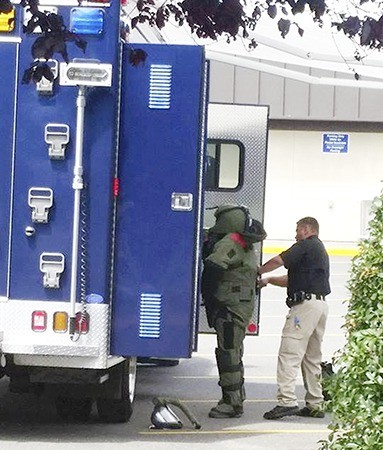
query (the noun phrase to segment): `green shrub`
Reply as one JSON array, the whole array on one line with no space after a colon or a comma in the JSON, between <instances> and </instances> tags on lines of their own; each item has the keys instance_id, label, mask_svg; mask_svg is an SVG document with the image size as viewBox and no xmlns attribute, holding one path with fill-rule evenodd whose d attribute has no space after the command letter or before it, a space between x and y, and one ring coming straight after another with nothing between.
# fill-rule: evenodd
<instances>
[{"instance_id":1,"label":"green shrub","mask_svg":"<svg viewBox=\"0 0 383 450\"><path fill-rule=\"evenodd\" d=\"M321 441L321 450L345 450L349 449L366 450L383 450L383 286L383 194L374 200L372 208L373 218L369 223L370 233L369 238L360 242L358 255L353 259L348 287L351 295L345 320L346 344L334 358L336 374L326 386L331 398L329 406L333 414L333 420L329 427L331 431L327 440Z\"/></svg>"}]
</instances>

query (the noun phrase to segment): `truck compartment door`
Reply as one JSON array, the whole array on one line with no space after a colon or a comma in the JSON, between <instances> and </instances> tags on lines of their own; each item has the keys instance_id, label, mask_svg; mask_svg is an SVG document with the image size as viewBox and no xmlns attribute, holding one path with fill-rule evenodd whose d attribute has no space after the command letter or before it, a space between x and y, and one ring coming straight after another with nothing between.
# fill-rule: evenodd
<instances>
[{"instance_id":1,"label":"truck compartment door","mask_svg":"<svg viewBox=\"0 0 383 450\"><path fill-rule=\"evenodd\" d=\"M268 129L268 106L252 105L218 104L211 103L208 110L208 140L206 158L204 229L209 228L215 224L214 214L215 210L210 208L223 204L241 204L248 207L253 218L263 222L264 214L265 185ZM259 326L259 307L260 297L257 293L256 305L252 319L248 327L248 334L258 334ZM200 332L212 331L208 326L204 307L201 307L200 316ZM262 243L255 244L255 250L260 263L262 251Z\"/></svg>"},{"instance_id":2,"label":"truck compartment door","mask_svg":"<svg viewBox=\"0 0 383 450\"><path fill-rule=\"evenodd\" d=\"M111 354L156 357L189 357L192 351L196 314L199 249L202 180L203 118L204 56L201 47L141 45L136 47L146 52L146 62L135 67L128 63L130 47L125 46L123 60L122 100L119 167L120 191L117 207L117 222L114 297L112 308Z\"/></svg>"}]
</instances>

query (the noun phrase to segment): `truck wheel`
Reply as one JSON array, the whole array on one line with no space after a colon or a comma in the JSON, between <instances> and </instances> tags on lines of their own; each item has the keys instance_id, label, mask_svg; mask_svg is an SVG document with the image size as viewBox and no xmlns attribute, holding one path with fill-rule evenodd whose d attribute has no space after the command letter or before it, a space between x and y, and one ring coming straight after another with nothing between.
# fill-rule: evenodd
<instances>
[{"instance_id":1,"label":"truck wheel","mask_svg":"<svg viewBox=\"0 0 383 450\"><path fill-rule=\"evenodd\" d=\"M109 423L121 423L129 421L133 411L133 404L135 392L136 374L136 358L132 357L125 361L121 365L122 370L117 372L115 375L121 377L119 398L97 398L97 404L98 414L101 421Z\"/></svg>"},{"instance_id":2,"label":"truck wheel","mask_svg":"<svg viewBox=\"0 0 383 450\"><path fill-rule=\"evenodd\" d=\"M168 359L161 358L147 357L138 357L137 362L141 364L149 365L153 365L161 367L171 367L176 366L179 364L179 360L170 358Z\"/></svg>"},{"instance_id":3,"label":"truck wheel","mask_svg":"<svg viewBox=\"0 0 383 450\"><path fill-rule=\"evenodd\" d=\"M88 398L73 398L60 396L56 398L55 403L58 416L65 421L72 420L76 422L86 422L89 418L91 412L92 404L92 399Z\"/></svg>"}]
</instances>

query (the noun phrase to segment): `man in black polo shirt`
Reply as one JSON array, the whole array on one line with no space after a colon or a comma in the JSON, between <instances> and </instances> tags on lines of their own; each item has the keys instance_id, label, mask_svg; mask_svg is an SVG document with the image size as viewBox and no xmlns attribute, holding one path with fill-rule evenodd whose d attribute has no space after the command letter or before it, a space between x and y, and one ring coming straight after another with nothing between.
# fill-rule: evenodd
<instances>
[{"instance_id":1,"label":"man in black polo shirt","mask_svg":"<svg viewBox=\"0 0 383 450\"><path fill-rule=\"evenodd\" d=\"M277 395L278 405L264 414L264 419L277 419L290 415L296 415L323 418L323 398L321 382L321 364L322 359L321 344L323 339L328 312L328 308L324 297L330 293L329 276L329 258L324 246L318 237L319 231L319 225L316 219L311 217L304 217L297 222L296 235L296 243L287 250L267 262L257 270L260 275L267 273L283 266L288 270L287 275L265 278L259 280L259 287L265 287L268 283L282 287L287 287L287 298L286 302L290 309L283 329L278 358L277 377L278 390ZM306 407L299 409L295 392L296 379L300 368L302 372L306 394L305 399Z\"/></svg>"}]
</instances>

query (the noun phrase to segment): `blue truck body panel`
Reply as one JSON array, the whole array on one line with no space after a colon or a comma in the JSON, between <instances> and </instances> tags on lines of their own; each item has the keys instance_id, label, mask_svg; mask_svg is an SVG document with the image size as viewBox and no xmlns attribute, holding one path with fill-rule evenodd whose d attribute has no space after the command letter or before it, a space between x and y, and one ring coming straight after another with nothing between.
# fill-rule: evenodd
<instances>
[{"instance_id":1,"label":"blue truck body panel","mask_svg":"<svg viewBox=\"0 0 383 450\"><path fill-rule=\"evenodd\" d=\"M9 214L11 203L12 158L13 150L14 124L14 109L15 95L16 73L16 66L17 44L10 42L2 44L2 63L0 66L0 78L2 81L0 85L0 108L2 119L2 124L0 128L0 140L2 148L0 152L0 177L1 183L0 208L0 296L7 296L8 261L9 259L8 250L8 243L10 231L10 221Z\"/></svg>"},{"instance_id":2,"label":"blue truck body panel","mask_svg":"<svg viewBox=\"0 0 383 450\"><path fill-rule=\"evenodd\" d=\"M81 16L84 7L99 29L93 36L87 26L84 37L87 42L85 54L71 42L67 43L70 63L77 57L112 65L112 87L86 87L85 98L82 163L84 187L81 201L75 302L71 302L73 281L71 277L75 199L73 184L78 136L77 106L79 87L64 85L60 73L54 84L54 95L42 95L33 83L22 84L23 73L32 63L31 48L39 34L25 35L22 30L22 6L16 5L16 28L5 40L0 34L0 91L2 114L0 165L0 295L6 304L5 310L15 303L15 311L25 305L33 311L33 301L38 302L37 310L49 309L47 333L53 333L52 312L47 302L60 302L64 311L79 311L84 292L111 305L105 316L110 322L105 340L110 356L190 357L196 342L198 285L202 205L202 187L206 97L202 96L205 86L205 64L203 48L195 46L128 45L120 42L119 2L112 2L94 14L89 7L57 5L66 25L74 22L73 14ZM69 126L70 138L63 159L50 159L45 135L46 125ZM57 287L44 285L40 262L41 254L65 255L65 265ZM53 191L53 205L48 208L48 220L37 222L33 218L34 207L27 202L31 192ZM131 47L147 52L147 60L135 66L130 63ZM29 312L18 326L31 333L31 316ZM114 192L116 175L120 181L120 194ZM98 326L90 317L90 327ZM59 55L55 55L59 64L63 62Z\"/></svg>"},{"instance_id":3,"label":"blue truck body panel","mask_svg":"<svg viewBox=\"0 0 383 450\"><path fill-rule=\"evenodd\" d=\"M73 191L72 186L76 129L76 103L77 87L60 86L56 83L54 96L40 96L32 84L21 84L23 73L31 62L31 46L37 36L20 33L22 40L20 47L18 66L19 78L17 102L11 250L9 295L13 299L68 301L69 296L73 209ZM105 11L106 18L104 32L99 36L86 36L87 46L85 54L72 43L68 43L68 52L72 58L95 58L104 63L111 63L114 68L112 88L89 88L86 94L86 108L84 130L84 157L83 161L85 189L85 209L87 228L86 242L87 260L87 291L100 294L107 300L109 293L111 241L112 182L116 149L116 122L119 86L118 73L119 50L118 39L119 32L118 5L113 5ZM65 269L60 280L60 289L45 289L42 283L42 274L39 269L39 257L42 252L58 252L64 254L66 259ZM48 146L44 141L44 128L49 123L68 124L71 136L64 160L51 160L48 156ZM31 223L31 210L27 201L30 187L47 187L53 190L53 207L49 210L49 223ZM68 24L72 8L61 6L58 10ZM36 229L35 235L30 239L25 236L25 227L31 225Z\"/></svg>"}]
</instances>

